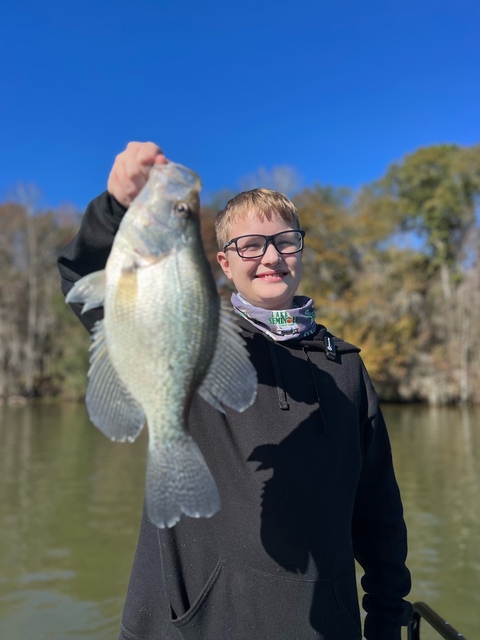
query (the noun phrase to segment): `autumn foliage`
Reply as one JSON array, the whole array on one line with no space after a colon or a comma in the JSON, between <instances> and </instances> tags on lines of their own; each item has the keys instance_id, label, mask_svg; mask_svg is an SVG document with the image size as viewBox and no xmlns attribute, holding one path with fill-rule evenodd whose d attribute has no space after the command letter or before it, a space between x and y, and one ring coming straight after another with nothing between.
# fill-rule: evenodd
<instances>
[{"instance_id":1,"label":"autumn foliage","mask_svg":"<svg viewBox=\"0 0 480 640\"><path fill-rule=\"evenodd\" d=\"M480 402L480 254L478 208L480 192L480 146L438 145L422 148L391 165L383 178L356 191L316 184L290 195L297 206L306 236L304 256L304 278L301 292L314 297L318 320L332 332L359 347L382 400L422 401L434 404ZM80 217L68 210L41 211L25 200L0 203L0 397L45 396L80 398L84 392L87 363L88 336L62 300L55 260L61 246L75 233ZM204 242L221 290L228 295L228 287L215 260L214 218L221 201L220 195L213 206L203 208L202 219Z\"/></svg>"}]
</instances>

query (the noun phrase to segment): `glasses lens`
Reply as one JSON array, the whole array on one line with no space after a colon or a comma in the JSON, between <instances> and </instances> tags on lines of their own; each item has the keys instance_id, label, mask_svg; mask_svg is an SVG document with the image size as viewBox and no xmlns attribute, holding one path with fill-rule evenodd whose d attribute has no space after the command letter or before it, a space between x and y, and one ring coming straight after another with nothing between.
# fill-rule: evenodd
<instances>
[{"instance_id":1,"label":"glasses lens","mask_svg":"<svg viewBox=\"0 0 480 640\"><path fill-rule=\"evenodd\" d=\"M302 249L302 242L303 240L301 232L295 231L283 232L285 233L276 234L274 237L274 243L276 248L280 253L285 254L296 253Z\"/></svg>"},{"instance_id":2,"label":"glasses lens","mask_svg":"<svg viewBox=\"0 0 480 640\"><path fill-rule=\"evenodd\" d=\"M264 236L258 235L253 235L251 236L245 236L238 239L236 243L237 245L238 252L241 257L257 257L263 255L265 249L266 241Z\"/></svg>"}]
</instances>

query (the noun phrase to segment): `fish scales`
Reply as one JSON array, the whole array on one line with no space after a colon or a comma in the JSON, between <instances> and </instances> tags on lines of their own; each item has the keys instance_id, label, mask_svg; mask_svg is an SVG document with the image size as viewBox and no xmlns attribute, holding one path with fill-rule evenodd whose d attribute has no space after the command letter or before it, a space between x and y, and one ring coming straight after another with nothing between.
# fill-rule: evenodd
<instances>
[{"instance_id":1,"label":"fish scales","mask_svg":"<svg viewBox=\"0 0 480 640\"><path fill-rule=\"evenodd\" d=\"M207 261L200 234L198 192L201 185L197 175L180 165L170 163L152 169L148 183L129 208L119 228L104 272L97 272L79 280L67 297L67 302L83 302L85 310L104 303L104 319L94 327L86 401L91 421L111 439L134 441L146 421L149 431L146 488L146 503L148 516L158 527L173 526L183 514L194 517L211 517L220 507L218 490L202 455L187 429L187 419L193 395L197 392L220 411L225 405L242 412L253 403L256 393L256 374L243 343L228 313L221 309L212 273Z\"/></svg>"}]
</instances>

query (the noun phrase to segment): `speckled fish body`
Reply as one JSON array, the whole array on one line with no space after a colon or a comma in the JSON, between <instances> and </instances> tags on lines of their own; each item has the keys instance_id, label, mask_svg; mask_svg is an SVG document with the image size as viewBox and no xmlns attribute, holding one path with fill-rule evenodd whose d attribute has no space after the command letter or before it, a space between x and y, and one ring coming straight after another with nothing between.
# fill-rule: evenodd
<instances>
[{"instance_id":1,"label":"speckled fish body","mask_svg":"<svg viewBox=\"0 0 480 640\"><path fill-rule=\"evenodd\" d=\"M113 440L135 440L146 420L149 430L146 491L146 504L149 517L158 527L173 526L183 514L194 517L213 515L220 507L218 489L200 451L187 430L187 420L193 395L197 392L222 412L224 404L241 412L254 401L256 390L256 374L230 314L222 310L211 270L206 258L200 234L199 209L200 179L192 171L174 163L152 167L148 183L127 211L118 231L104 272L96 272L79 281L66 299L70 302L83 302L85 310L104 303L104 319L94 327L86 403L92 422Z\"/></svg>"}]
</instances>

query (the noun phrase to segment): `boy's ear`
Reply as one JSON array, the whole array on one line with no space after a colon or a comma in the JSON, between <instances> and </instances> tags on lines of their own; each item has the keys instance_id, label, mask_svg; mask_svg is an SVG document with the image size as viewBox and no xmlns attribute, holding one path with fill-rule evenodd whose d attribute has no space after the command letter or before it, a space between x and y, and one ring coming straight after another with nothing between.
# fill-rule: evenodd
<instances>
[{"instance_id":1,"label":"boy's ear","mask_svg":"<svg viewBox=\"0 0 480 640\"><path fill-rule=\"evenodd\" d=\"M217 255L217 260L226 276L229 280L232 280L232 278L230 266L228 259L225 253L223 252L218 252Z\"/></svg>"}]
</instances>

